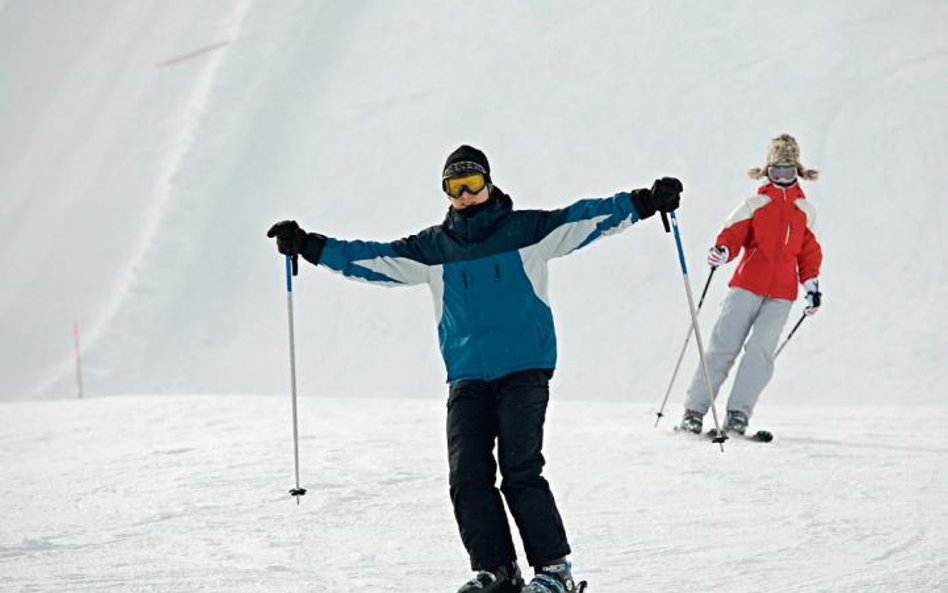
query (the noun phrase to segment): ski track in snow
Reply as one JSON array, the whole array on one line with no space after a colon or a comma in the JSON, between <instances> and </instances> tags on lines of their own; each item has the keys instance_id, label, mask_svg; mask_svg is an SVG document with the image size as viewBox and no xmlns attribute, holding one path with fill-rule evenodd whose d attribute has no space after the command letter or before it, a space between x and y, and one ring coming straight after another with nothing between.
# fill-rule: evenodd
<instances>
[{"instance_id":1,"label":"ski track in snow","mask_svg":"<svg viewBox=\"0 0 948 593\"><path fill-rule=\"evenodd\" d=\"M176 396L167 398L123 397L76 401L11 403L0 406L0 492L5 520L0 527L0 582L4 591L453 591L467 576L467 559L456 533L447 493L443 403L419 400L302 399L300 407L301 477L308 492L298 507L286 491L293 485L290 411L285 397ZM675 591L696 589L841 592L944 591L948 585L948 513L942 501L948 482L941 463L948 446L946 409L900 411L878 407L767 409L759 413L760 425L777 434L771 445L729 440L723 454L710 442L671 433L672 418L653 430L651 410L639 405L553 401L547 428L547 470L570 536L577 573L597 591Z\"/></svg>"},{"instance_id":2,"label":"ski track in snow","mask_svg":"<svg viewBox=\"0 0 948 593\"><path fill-rule=\"evenodd\" d=\"M225 52L218 52L210 57L200 76L196 78L186 105L176 125L177 130L170 144L171 148L165 153L153 190L154 195L146 217L147 225L139 234L137 243L131 248L124 272L102 307L99 315L94 324L85 331L83 348L89 348L93 346L116 316L142 271L142 264L164 220L164 214L175 195L175 179L186 160L194 143L199 137L198 131L214 86L217 73L226 56ZM53 385L72 373L73 356L65 356L49 376L36 387L37 392L45 392ZM229 39L237 39L246 14L251 4L251 0L243 0L234 7L227 17L232 23L229 32Z\"/></svg>"}]
</instances>

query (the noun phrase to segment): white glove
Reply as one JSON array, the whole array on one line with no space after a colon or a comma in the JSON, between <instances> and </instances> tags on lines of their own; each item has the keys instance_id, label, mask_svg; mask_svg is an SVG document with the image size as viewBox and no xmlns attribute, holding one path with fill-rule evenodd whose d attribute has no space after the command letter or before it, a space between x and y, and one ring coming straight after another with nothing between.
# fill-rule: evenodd
<instances>
[{"instance_id":1,"label":"white glove","mask_svg":"<svg viewBox=\"0 0 948 593\"><path fill-rule=\"evenodd\" d=\"M806 292L806 306L803 312L808 316L812 316L818 311L821 305L822 294L819 289L819 283L818 278L811 278L804 282L803 285Z\"/></svg>"},{"instance_id":2,"label":"white glove","mask_svg":"<svg viewBox=\"0 0 948 593\"><path fill-rule=\"evenodd\" d=\"M729 249L725 246L716 246L709 249L708 263L713 269L727 262L729 258Z\"/></svg>"}]
</instances>

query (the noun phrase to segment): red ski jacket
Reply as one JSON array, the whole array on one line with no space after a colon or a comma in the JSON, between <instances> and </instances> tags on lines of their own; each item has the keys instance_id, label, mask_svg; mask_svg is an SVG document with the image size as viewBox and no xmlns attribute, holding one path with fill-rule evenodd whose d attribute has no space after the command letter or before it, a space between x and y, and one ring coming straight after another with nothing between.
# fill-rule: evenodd
<instances>
[{"instance_id":1,"label":"red ski jacket","mask_svg":"<svg viewBox=\"0 0 948 593\"><path fill-rule=\"evenodd\" d=\"M797 285L819 275L823 252L814 232L815 210L807 201L798 183L784 189L770 182L758 188L758 194L745 200L731 214L717 238L716 245L728 247L730 261L736 257L742 247L745 252L728 286L742 288L764 297L793 300L797 298Z\"/></svg>"}]
</instances>

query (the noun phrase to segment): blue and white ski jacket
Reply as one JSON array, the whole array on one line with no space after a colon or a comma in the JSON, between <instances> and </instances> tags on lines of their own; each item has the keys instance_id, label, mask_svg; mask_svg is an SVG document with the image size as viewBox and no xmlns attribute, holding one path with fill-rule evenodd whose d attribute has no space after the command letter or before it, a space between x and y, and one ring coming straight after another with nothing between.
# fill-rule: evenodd
<instances>
[{"instance_id":1,"label":"blue and white ski jacket","mask_svg":"<svg viewBox=\"0 0 948 593\"><path fill-rule=\"evenodd\" d=\"M604 236L624 230L640 219L629 194L623 191L610 198L582 200L560 210L513 210L512 199L494 186L489 202L460 211L450 209L443 223L394 242L351 241L328 238L320 254L302 252L303 257L352 279L389 286L427 284L433 297L441 352L446 366L448 383L469 379L493 380L524 369L555 369L557 352L553 318L548 295L548 261L583 247Z\"/></svg>"}]
</instances>

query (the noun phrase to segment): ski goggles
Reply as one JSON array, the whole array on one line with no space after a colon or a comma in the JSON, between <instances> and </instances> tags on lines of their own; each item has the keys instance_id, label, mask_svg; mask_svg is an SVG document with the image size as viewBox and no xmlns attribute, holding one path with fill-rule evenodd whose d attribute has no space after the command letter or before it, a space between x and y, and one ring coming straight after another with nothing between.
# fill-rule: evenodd
<instances>
[{"instance_id":1,"label":"ski goggles","mask_svg":"<svg viewBox=\"0 0 948 593\"><path fill-rule=\"evenodd\" d=\"M768 176L773 182L778 183L789 184L796 180L798 174L797 167L793 165L773 165L768 167L767 172Z\"/></svg>"},{"instance_id":2,"label":"ski goggles","mask_svg":"<svg viewBox=\"0 0 948 593\"><path fill-rule=\"evenodd\" d=\"M485 176L479 172L461 177L456 177L448 178L443 180L443 189L450 197L456 199L460 197L465 190L471 194L475 194L483 190L487 183Z\"/></svg>"}]
</instances>

